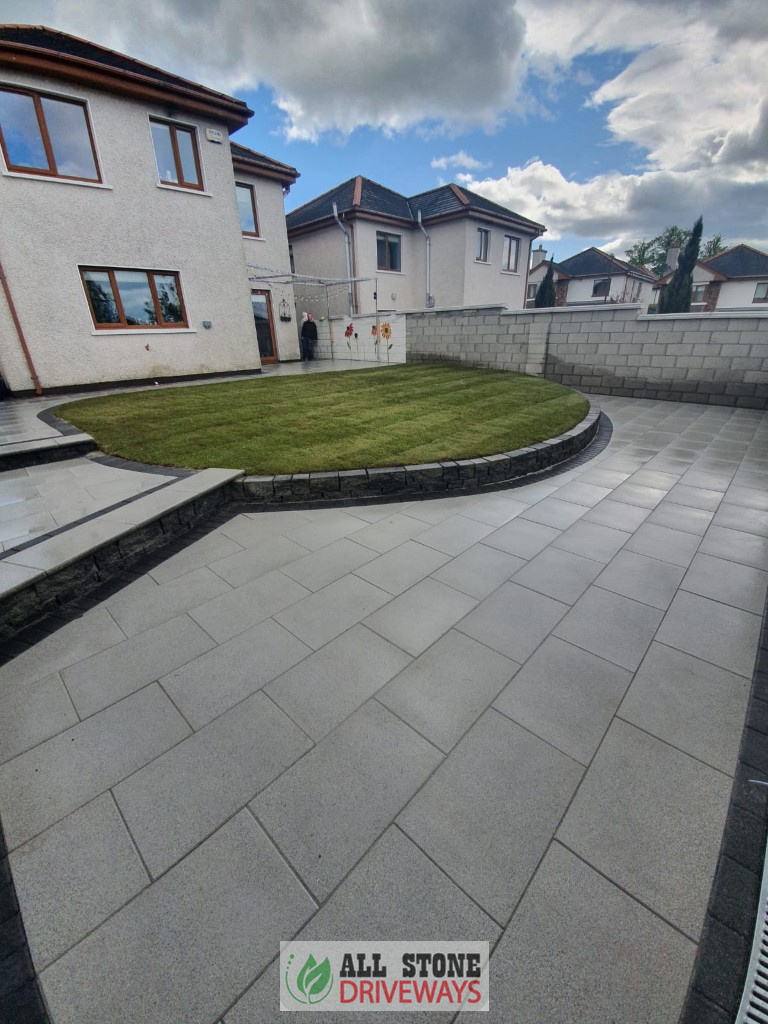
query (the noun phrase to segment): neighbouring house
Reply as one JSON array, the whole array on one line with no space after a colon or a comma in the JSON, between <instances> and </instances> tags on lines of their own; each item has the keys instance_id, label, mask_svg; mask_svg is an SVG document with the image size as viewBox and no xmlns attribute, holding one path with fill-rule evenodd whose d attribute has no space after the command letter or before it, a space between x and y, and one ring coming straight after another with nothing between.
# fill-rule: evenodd
<instances>
[{"instance_id":1,"label":"neighbouring house","mask_svg":"<svg viewBox=\"0 0 768 1024\"><path fill-rule=\"evenodd\" d=\"M557 306L588 305L611 303L639 303L645 306L652 301L652 289L656 278L647 270L630 264L594 247L589 248L553 265ZM541 245L532 253L532 263L528 278L526 307L533 308L536 292L544 277L548 266L547 253Z\"/></svg>"},{"instance_id":2,"label":"neighbouring house","mask_svg":"<svg viewBox=\"0 0 768 1024\"><path fill-rule=\"evenodd\" d=\"M263 358L299 358L295 322L281 334L274 305L294 306L289 284L273 292L270 283L250 283L248 264L284 266L289 258L282 197L299 172L229 141L230 134L245 126L252 113L244 102L82 39L43 27L0 25L0 373L12 393L125 381L147 381L259 369Z\"/></svg>"},{"instance_id":3,"label":"neighbouring house","mask_svg":"<svg viewBox=\"0 0 768 1024\"><path fill-rule=\"evenodd\" d=\"M708 259L698 261L694 267L691 308L691 312L737 311L753 311L768 308L768 254L744 244L738 244ZM672 277L672 272L660 277L655 287L654 302L658 296L658 289Z\"/></svg>"},{"instance_id":4,"label":"neighbouring house","mask_svg":"<svg viewBox=\"0 0 768 1024\"><path fill-rule=\"evenodd\" d=\"M366 315L378 310L402 310L494 304L516 309L523 308L531 242L544 231L544 227L455 184L444 185L409 198L359 175L287 214L288 235L295 274L349 283L323 289L295 283L298 308L322 316Z\"/></svg>"}]
</instances>

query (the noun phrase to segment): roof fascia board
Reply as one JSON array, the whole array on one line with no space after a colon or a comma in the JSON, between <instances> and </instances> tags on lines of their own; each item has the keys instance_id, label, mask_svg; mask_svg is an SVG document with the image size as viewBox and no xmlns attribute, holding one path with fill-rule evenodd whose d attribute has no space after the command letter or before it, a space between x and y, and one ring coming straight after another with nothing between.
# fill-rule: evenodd
<instances>
[{"instance_id":1,"label":"roof fascia board","mask_svg":"<svg viewBox=\"0 0 768 1024\"><path fill-rule=\"evenodd\" d=\"M209 92L202 87L199 92L192 87L157 81L138 73L110 67L88 59L0 39L0 66L62 78L107 91L167 105L171 104L183 110L206 115L227 125L230 132L244 127L253 113L242 101Z\"/></svg>"}]
</instances>

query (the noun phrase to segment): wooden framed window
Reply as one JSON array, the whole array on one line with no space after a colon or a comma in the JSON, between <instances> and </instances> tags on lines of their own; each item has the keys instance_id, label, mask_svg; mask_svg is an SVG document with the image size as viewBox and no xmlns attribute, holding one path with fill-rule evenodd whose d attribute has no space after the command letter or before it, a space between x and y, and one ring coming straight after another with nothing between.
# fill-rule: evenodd
<instances>
[{"instance_id":1,"label":"wooden framed window","mask_svg":"<svg viewBox=\"0 0 768 1024\"><path fill-rule=\"evenodd\" d=\"M476 254L475 259L479 262L488 262L490 249L490 230L478 228L476 242Z\"/></svg>"},{"instance_id":2,"label":"wooden framed window","mask_svg":"<svg viewBox=\"0 0 768 1024\"><path fill-rule=\"evenodd\" d=\"M122 328L157 329L188 327L178 272L166 271L81 267L80 272L94 324L97 329L118 329Z\"/></svg>"},{"instance_id":3,"label":"wooden framed window","mask_svg":"<svg viewBox=\"0 0 768 1024\"><path fill-rule=\"evenodd\" d=\"M377 248L377 268L380 270L397 271L401 271L401 236L382 232L377 232L376 236Z\"/></svg>"},{"instance_id":4,"label":"wooden framed window","mask_svg":"<svg viewBox=\"0 0 768 1024\"><path fill-rule=\"evenodd\" d=\"M243 235L254 237L259 237L258 219L257 215L254 188L249 184L236 183L236 191L238 208L240 217L241 229Z\"/></svg>"},{"instance_id":5,"label":"wooden framed window","mask_svg":"<svg viewBox=\"0 0 768 1024\"><path fill-rule=\"evenodd\" d=\"M517 272L518 266L519 240L517 237L505 234L503 243L502 264L502 270L509 272Z\"/></svg>"},{"instance_id":6,"label":"wooden framed window","mask_svg":"<svg viewBox=\"0 0 768 1024\"><path fill-rule=\"evenodd\" d=\"M768 302L768 281L757 283L753 299L753 302Z\"/></svg>"},{"instance_id":7,"label":"wooden framed window","mask_svg":"<svg viewBox=\"0 0 768 1024\"><path fill-rule=\"evenodd\" d=\"M153 144L160 183L190 189L203 190L201 167L196 134L195 130L189 126L150 118L150 125Z\"/></svg>"},{"instance_id":8,"label":"wooden framed window","mask_svg":"<svg viewBox=\"0 0 768 1024\"><path fill-rule=\"evenodd\" d=\"M608 296L610 288L610 279L608 278L595 280L593 285L592 294L593 297L599 297Z\"/></svg>"},{"instance_id":9,"label":"wooden framed window","mask_svg":"<svg viewBox=\"0 0 768 1024\"><path fill-rule=\"evenodd\" d=\"M0 91L0 143L7 168L11 171L77 181L101 182L92 131L85 102L20 88L1 86Z\"/></svg>"},{"instance_id":10,"label":"wooden framed window","mask_svg":"<svg viewBox=\"0 0 768 1024\"><path fill-rule=\"evenodd\" d=\"M692 293L691 302L697 304L704 303L705 299L704 298L706 288L706 284L692 285Z\"/></svg>"},{"instance_id":11,"label":"wooden framed window","mask_svg":"<svg viewBox=\"0 0 768 1024\"><path fill-rule=\"evenodd\" d=\"M527 291L527 299L531 300L535 299L536 295L539 285L534 283L535 284L528 284Z\"/></svg>"}]
</instances>

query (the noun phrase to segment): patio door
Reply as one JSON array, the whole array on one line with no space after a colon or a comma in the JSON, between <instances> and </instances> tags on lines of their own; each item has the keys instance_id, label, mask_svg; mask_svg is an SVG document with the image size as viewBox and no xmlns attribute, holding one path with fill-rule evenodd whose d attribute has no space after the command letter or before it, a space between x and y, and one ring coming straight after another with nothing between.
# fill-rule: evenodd
<instances>
[{"instance_id":1,"label":"patio door","mask_svg":"<svg viewBox=\"0 0 768 1024\"><path fill-rule=\"evenodd\" d=\"M262 363L270 363L277 362L278 358L273 318L272 314L270 293L265 291L252 290L252 305L260 356Z\"/></svg>"}]
</instances>

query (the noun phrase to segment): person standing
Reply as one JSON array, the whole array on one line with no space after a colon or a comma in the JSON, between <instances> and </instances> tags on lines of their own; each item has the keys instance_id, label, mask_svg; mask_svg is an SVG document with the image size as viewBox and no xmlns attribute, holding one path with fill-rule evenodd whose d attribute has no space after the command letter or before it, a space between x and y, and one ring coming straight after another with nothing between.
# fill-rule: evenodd
<instances>
[{"instance_id":1,"label":"person standing","mask_svg":"<svg viewBox=\"0 0 768 1024\"><path fill-rule=\"evenodd\" d=\"M301 353L302 361L312 361L314 358L314 351L318 336L317 331L317 327L312 313L308 313L306 319L302 325L300 340Z\"/></svg>"}]
</instances>

